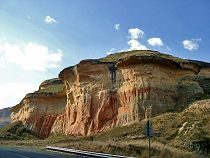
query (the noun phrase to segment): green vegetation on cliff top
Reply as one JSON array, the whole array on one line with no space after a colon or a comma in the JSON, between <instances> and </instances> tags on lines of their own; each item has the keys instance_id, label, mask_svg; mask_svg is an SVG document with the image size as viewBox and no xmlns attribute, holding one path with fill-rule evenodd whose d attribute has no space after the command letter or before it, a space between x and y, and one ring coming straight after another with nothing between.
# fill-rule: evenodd
<instances>
[{"instance_id":1,"label":"green vegetation on cliff top","mask_svg":"<svg viewBox=\"0 0 210 158\"><path fill-rule=\"evenodd\" d=\"M11 108L11 111L16 113L17 112L23 107L22 101L27 98L34 97L40 97L52 95L57 95L55 94L62 93L64 91L65 87L64 82L59 79L56 78L51 80L51 79L45 81L41 83L39 90L36 91L32 93L26 94L26 95L20 103L15 106Z\"/></svg>"},{"instance_id":2,"label":"green vegetation on cliff top","mask_svg":"<svg viewBox=\"0 0 210 158\"><path fill-rule=\"evenodd\" d=\"M171 60L179 63L180 62L188 62L190 61L181 58L175 57L171 55L161 53L157 51L147 50L135 50L135 51L119 52L120 53L111 54L103 58L100 58L99 61L104 62L115 62L119 60L120 59L126 58L132 56L155 56Z\"/></svg>"},{"instance_id":3,"label":"green vegetation on cliff top","mask_svg":"<svg viewBox=\"0 0 210 158\"><path fill-rule=\"evenodd\" d=\"M64 84L56 84L58 85L54 84L56 85L51 85L46 88L40 89L37 91L35 92L38 93L58 93L63 91L64 89Z\"/></svg>"},{"instance_id":4,"label":"green vegetation on cliff top","mask_svg":"<svg viewBox=\"0 0 210 158\"><path fill-rule=\"evenodd\" d=\"M42 82L39 87L39 90L35 92L37 93L41 92L42 93L58 93L63 91L65 86L64 85L63 81L61 79L57 78L51 78L53 79L49 79Z\"/></svg>"}]
</instances>

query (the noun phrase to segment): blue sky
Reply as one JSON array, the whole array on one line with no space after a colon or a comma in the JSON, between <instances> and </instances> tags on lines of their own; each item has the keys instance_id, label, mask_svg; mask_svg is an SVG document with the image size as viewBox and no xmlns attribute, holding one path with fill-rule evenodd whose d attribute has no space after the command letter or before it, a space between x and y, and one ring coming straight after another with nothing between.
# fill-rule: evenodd
<instances>
[{"instance_id":1,"label":"blue sky","mask_svg":"<svg viewBox=\"0 0 210 158\"><path fill-rule=\"evenodd\" d=\"M121 51L139 49L152 49L180 57L205 61L210 62L210 4L210 0L178 0L174 1L166 0L67 0L0 0L0 71L1 75L0 86L0 108L16 105L23 98L26 93L35 91L41 82L46 79L56 77L61 70L66 67L77 63L82 59L103 57L110 53Z\"/></svg>"}]
</instances>

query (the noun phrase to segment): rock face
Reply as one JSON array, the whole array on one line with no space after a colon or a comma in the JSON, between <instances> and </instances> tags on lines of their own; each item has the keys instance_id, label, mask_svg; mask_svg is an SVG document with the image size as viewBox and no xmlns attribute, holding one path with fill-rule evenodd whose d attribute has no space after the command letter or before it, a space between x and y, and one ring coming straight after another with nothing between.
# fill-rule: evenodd
<instances>
[{"instance_id":1,"label":"rock face","mask_svg":"<svg viewBox=\"0 0 210 158\"><path fill-rule=\"evenodd\" d=\"M63 113L64 113L64 109L66 104L66 97L65 88L63 82L59 79L50 79L52 80L47 80L43 82L40 86L38 91L31 93L27 94L19 104L12 108L12 112L11 117L12 122L21 121L27 127L34 132L34 134L41 138L46 138L49 134L51 130L53 124L56 118Z\"/></svg>"},{"instance_id":2,"label":"rock face","mask_svg":"<svg viewBox=\"0 0 210 158\"><path fill-rule=\"evenodd\" d=\"M157 52L149 51L133 51L114 54L97 60L83 60L77 65L66 68L60 72L59 77L62 80L56 79L44 81L40 86L39 91L31 94L26 95L22 102L13 108L12 121L22 121L39 136L43 138L48 136L51 133L61 133L75 135L91 135L108 129L117 126L122 126L134 123L139 121L150 115L155 116L168 111L172 111L183 110L185 102L190 100L195 97L210 94L210 87L209 83L210 79L209 73L210 67L201 62L185 60Z\"/></svg>"},{"instance_id":3,"label":"rock face","mask_svg":"<svg viewBox=\"0 0 210 158\"><path fill-rule=\"evenodd\" d=\"M200 70L199 74L197 75L203 76L210 77L210 63L200 61L192 60L188 60L195 63L199 65L201 69Z\"/></svg>"},{"instance_id":4,"label":"rock face","mask_svg":"<svg viewBox=\"0 0 210 158\"><path fill-rule=\"evenodd\" d=\"M203 88L200 83L190 79L196 76L200 70L200 66L197 64L189 61L152 51L132 51L134 52L121 53L113 55L97 60L87 60L81 61L78 65L64 69L58 76L65 82L67 97L67 103L65 113L55 120L55 125L66 134L81 135L88 135L100 132L115 126L121 126L131 124L145 118L145 114L152 108L152 117L164 112L181 109L180 104L194 96L205 93ZM185 78L190 78L189 80Z\"/></svg>"},{"instance_id":5,"label":"rock face","mask_svg":"<svg viewBox=\"0 0 210 158\"><path fill-rule=\"evenodd\" d=\"M10 123L11 122L10 117L11 111L10 113L10 108L3 108L5 109L0 109L0 128L1 128Z\"/></svg>"}]
</instances>

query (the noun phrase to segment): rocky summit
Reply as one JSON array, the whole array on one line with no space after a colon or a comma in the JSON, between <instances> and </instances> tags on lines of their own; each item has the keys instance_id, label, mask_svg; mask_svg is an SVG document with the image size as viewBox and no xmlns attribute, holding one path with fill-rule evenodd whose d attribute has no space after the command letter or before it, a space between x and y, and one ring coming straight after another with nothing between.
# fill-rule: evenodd
<instances>
[{"instance_id":1,"label":"rocky summit","mask_svg":"<svg viewBox=\"0 0 210 158\"><path fill-rule=\"evenodd\" d=\"M42 138L48 137L50 133L63 133L67 135L90 135L98 133L117 126L123 126L135 123L145 119L147 111L151 108L151 116L154 117L166 112L180 112L186 109L187 103L210 96L210 64L208 63L183 59L155 51L147 50L142 51L135 51L123 52L109 55L106 57L99 59L84 60L77 64L66 68L59 73L59 79L57 78L44 81L40 86L38 91L26 95L20 103L12 108L11 118L12 122L21 121L38 136Z\"/></svg>"}]
</instances>

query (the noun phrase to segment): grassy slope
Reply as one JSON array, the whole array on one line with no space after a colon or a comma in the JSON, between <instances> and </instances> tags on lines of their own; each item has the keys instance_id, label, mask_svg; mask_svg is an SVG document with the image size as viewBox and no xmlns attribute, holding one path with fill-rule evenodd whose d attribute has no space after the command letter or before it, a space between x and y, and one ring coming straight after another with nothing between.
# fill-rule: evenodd
<instances>
[{"instance_id":1,"label":"grassy slope","mask_svg":"<svg viewBox=\"0 0 210 158\"><path fill-rule=\"evenodd\" d=\"M56 85L52 85L44 89L41 89L35 92L38 93L42 92L49 93L57 93L62 92L64 88L64 84L58 84Z\"/></svg>"},{"instance_id":2,"label":"grassy slope","mask_svg":"<svg viewBox=\"0 0 210 158\"><path fill-rule=\"evenodd\" d=\"M188 146L190 143L198 141L207 140L210 138L210 99L195 102L182 112L178 113L165 113L151 119L155 133L155 135L152 139L152 151L153 155L160 157L189 157L196 157L195 153L190 153ZM102 152L107 152L115 154L130 155L141 157L147 157L147 139L143 134L145 124L145 120L141 120L143 121L127 126L114 128L102 133L93 136L77 137L61 135L52 135L48 138L44 140L35 140L33 137L25 137L30 140L25 140L12 142L16 146L32 146L36 147L43 148L47 145L51 145L65 147L87 150ZM4 145L9 142L5 141L4 142L0 141L0 144ZM11 146L11 141L9 143Z\"/></svg>"},{"instance_id":3,"label":"grassy slope","mask_svg":"<svg viewBox=\"0 0 210 158\"><path fill-rule=\"evenodd\" d=\"M156 135L152 138L152 154L161 157L197 157L195 153L190 153L188 146L193 142L199 141L206 140L210 137L210 99L206 99L208 100L197 101L192 104L189 108L180 113L166 113L153 118L152 119L153 127ZM66 147L73 147L83 149L95 150L101 152L105 151L117 154L124 154L136 156L141 157L147 157L147 139L143 134L145 124L145 120L128 126L114 128L102 133L93 136L76 138L72 137L64 136L51 136L46 140L51 141L56 144L59 142L60 145ZM207 105L204 108L203 105Z\"/></svg>"},{"instance_id":4,"label":"grassy slope","mask_svg":"<svg viewBox=\"0 0 210 158\"><path fill-rule=\"evenodd\" d=\"M21 122L16 122L12 123L8 125L3 128L0 128L0 140L18 140L35 138L27 128L25 127L24 126Z\"/></svg>"}]
</instances>

